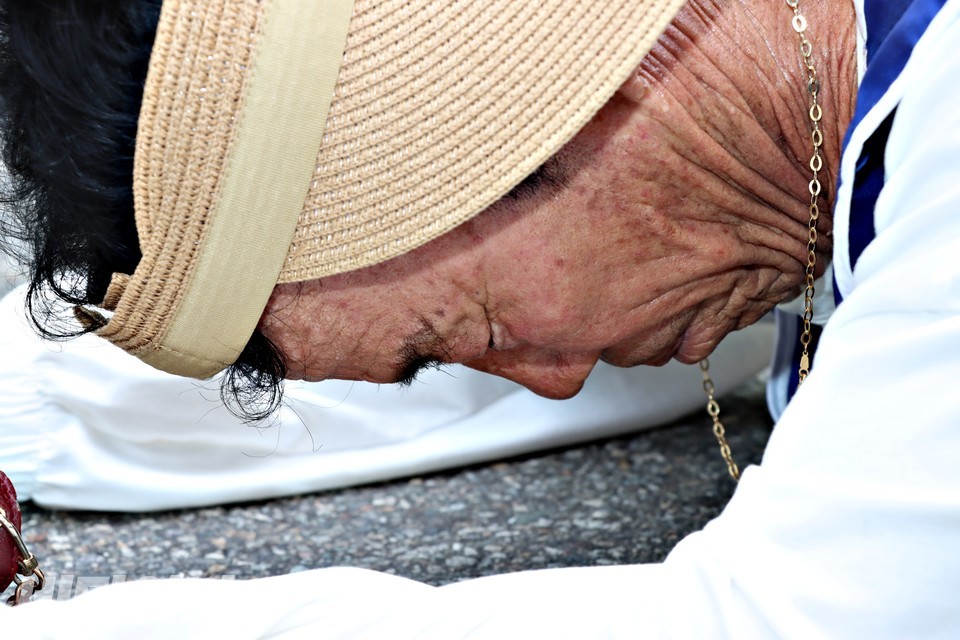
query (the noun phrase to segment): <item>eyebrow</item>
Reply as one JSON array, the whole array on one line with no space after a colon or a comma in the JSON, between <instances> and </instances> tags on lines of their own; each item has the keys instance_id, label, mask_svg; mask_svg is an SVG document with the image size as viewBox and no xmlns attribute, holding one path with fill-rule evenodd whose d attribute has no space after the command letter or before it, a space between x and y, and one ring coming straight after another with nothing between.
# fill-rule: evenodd
<instances>
[{"instance_id":1,"label":"eyebrow","mask_svg":"<svg viewBox=\"0 0 960 640\"><path fill-rule=\"evenodd\" d=\"M428 369L437 369L446 363L438 357L437 353L446 353L446 348L443 339L427 319L420 317L421 326L420 330L405 339L398 353L397 374L392 382L401 386L410 386L416 379L419 374Z\"/></svg>"},{"instance_id":2,"label":"eyebrow","mask_svg":"<svg viewBox=\"0 0 960 640\"><path fill-rule=\"evenodd\" d=\"M520 200L534 195L543 188L552 188L563 187L568 184L568 178L562 168L561 164L556 155L554 155L542 164L534 171L527 176L502 198L506 199Z\"/></svg>"}]
</instances>

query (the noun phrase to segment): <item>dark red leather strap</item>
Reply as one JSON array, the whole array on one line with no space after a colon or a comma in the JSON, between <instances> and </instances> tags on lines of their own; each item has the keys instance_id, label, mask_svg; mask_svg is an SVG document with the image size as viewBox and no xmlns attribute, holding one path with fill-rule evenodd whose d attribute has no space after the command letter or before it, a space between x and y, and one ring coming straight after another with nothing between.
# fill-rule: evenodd
<instances>
[{"instance_id":1,"label":"dark red leather strap","mask_svg":"<svg viewBox=\"0 0 960 640\"><path fill-rule=\"evenodd\" d=\"M18 562L21 558L20 552L13 539L4 528L0 525L0 592L6 589L13 580L18 570ZM15 489L12 483L4 473L0 470L0 506L6 514L6 518L19 530L22 523Z\"/></svg>"}]
</instances>

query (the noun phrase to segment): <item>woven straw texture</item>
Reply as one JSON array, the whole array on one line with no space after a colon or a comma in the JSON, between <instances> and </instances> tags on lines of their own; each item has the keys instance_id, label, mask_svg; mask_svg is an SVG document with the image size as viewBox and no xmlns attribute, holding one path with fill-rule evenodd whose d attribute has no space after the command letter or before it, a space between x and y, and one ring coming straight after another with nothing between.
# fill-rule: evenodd
<instances>
[{"instance_id":1,"label":"woven straw texture","mask_svg":"<svg viewBox=\"0 0 960 640\"><path fill-rule=\"evenodd\" d=\"M141 107L134 182L137 228L143 257L136 271L148 277L116 276L104 302L105 309L116 310L116 322L111 322L97 333L136 355L153 348L170 323L170 311L178 307L199 254L209 211L216 201L237 115L242 107L243 88L260 29L261 3L256 0L208 0L205 13L194 12L187 3L164 3L165 16L158 29L151 61L164 61L163 67L153 66Z\"/></svg>"},{"instance_id":2,"label":"woven straw texture","mask_svg":"<svg viewBox=\"0 0 960 640\"><path fill-rule=\"evenodd\" d=\"M357 0L347 46L314 177L280 280L286 282L318 278L379 263L426 243L482 211L550 157L592 117L639 62L684 2L676 0Z\"/></svg>"}]
</instances>

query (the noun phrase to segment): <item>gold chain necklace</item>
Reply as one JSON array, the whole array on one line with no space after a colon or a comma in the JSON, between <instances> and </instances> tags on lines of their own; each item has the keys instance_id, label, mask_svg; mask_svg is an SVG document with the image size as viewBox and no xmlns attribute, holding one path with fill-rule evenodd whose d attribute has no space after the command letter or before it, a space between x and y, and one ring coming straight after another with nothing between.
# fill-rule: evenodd
<instances>
[{"instance_id":1,"label":"gold chain necklace","mask_svg":"<svg viewBox=\"0 0 960 640\"><path fill-rule=\"evenodd\" d=\"M810 372L809 346L811 339L811 323L813 318L814 274L816 265L817 223L819 216L819 197L821 190L819 175L823 165L821 151L823 136L819 126L822 115L822 109L819 103L820 82L812 62L812 45L805 35L807 22L799 7L799 0L784 0L793 13L792 26L799 39L799 47L807 77L806 89L810 96L809 118L811 123L811 137L813 152L809 165L812 175L809 185L809 211L807 257L805 276L803 327L800 339L802 350L798 373L798 389ZM713 431L718 443L729 474L735 481L739 480L740 470L732 455L731 449L725 435L725 429L719 417L720 409L715 397L715 387L709 373L709 361L706 357L699 364L703 377L703 388L708 400L706 409L713 422Z\"/></svg>"}]
</instances>

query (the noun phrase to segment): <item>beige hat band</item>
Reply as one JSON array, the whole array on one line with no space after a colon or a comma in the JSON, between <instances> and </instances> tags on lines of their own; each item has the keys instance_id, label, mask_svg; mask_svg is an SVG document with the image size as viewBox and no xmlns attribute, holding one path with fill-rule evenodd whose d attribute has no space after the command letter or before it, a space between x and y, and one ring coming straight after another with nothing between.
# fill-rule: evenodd
<instances>
[{"instance_id":1,"label":"beige hat band","mask_svg":"<svg viewBox=\"0 0 960 640\"><path fill-rule=\"evenodd\" d=\"M137 223L143 258L132 277L115 277L104 305L115 314L99 333L157 368L176 374L202 378L211 376L236 361L256 326L281 272L311 180L340 65L353 5L353 0L299 0L231 1L187 0L164 2L140 117L135 172Z\"/></svg>"}]
</instances>

